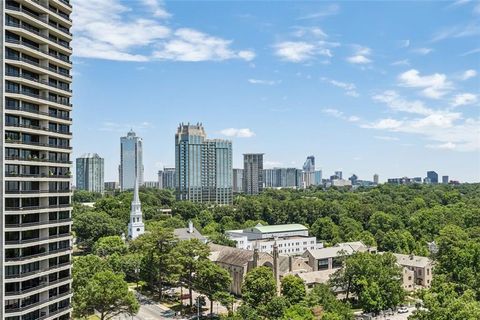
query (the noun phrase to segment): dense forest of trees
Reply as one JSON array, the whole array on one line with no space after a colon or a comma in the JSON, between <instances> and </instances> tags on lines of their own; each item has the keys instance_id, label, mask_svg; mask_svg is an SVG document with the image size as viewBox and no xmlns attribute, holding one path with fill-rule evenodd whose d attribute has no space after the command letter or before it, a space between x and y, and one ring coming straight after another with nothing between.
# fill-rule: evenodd
<instances>
[{"instance_id":1,"label":"dense forest of trees","mask_svg":"<svg viewBox=\"0 0 480 320\"><path fill-rule=\"evenodd\" d=\"M480 184L463 184L458 186L446 185L419 185L401 186L383 185L373 188L351 191L346 189L268 190L258 196L237 196L232 206L219 206L176 201L173 193L168 190L140 189L140 196L147 228L159 228L166 229L186 226L188 220L192 220L198 229L216 243L232 245L223 235L224 230L241 228L258 224L300 223L309 227L311 233L328 245L344 241L363 240L366 244L378 246L379 250L401 253L411 253L430 256L436 260L435 275L432 289L421 293L427 310L419 311L412 317L417 320L432 319L480 319L480 203ZM132 196L129 192L99 198L95 195L79 194L76 199L96 200L94 207L90 208L76 204L74 212L74 231L79 244L86 252L102 253L100 239L109 236L118 236L126 232ZM431 255L426 244L433 241L438 245L438 252ZM305 300L291 305L312 308ZM160 208L172 208L171 214L165 214ZM255 312L254 308L244 307L242 312ZM304 312L299 309L294 312ZM350 319L341 317L337 319Z\"/></svg>"}]
</instances>

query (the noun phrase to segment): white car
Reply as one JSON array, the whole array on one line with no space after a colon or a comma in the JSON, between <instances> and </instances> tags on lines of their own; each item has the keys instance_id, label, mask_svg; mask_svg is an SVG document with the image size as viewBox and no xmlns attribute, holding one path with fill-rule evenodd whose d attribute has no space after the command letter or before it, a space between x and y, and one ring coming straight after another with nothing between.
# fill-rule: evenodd
<instances>
[{"instance_id":1,"label":"white car","mask_svg":"<svg viewBox=\"0 0 480 320\"><path fill-rule=\"evenodd\" d=\"M403 306L398 309L398 313L408 313L408 309L404 306Z\"/></svg>"}]
</instances>

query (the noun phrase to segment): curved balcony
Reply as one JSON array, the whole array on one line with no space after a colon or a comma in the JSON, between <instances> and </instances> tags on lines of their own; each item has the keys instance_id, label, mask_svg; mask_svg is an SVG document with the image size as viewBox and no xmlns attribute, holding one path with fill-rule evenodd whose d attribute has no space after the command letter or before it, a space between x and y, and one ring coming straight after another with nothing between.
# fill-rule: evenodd
<instances>
[{"instance_id":1,"label":"curved balcony","mask_svg":"<svg viewBox=\"0 0 480 320\"><path fill-rule=\"evenodd\" d=\"M16 144L27 145L43 147L55 148L60 149L65 149L70 150L73 148L69 146L54 145L54 144L35 142L31 142L16 140L7 139L6 138L5 143L10 144Z\"/></svg>"},{"instance_id":2,"label":"curved balcony","mask_svg":"<svg viewBox=\"0 0 480 320\"><path fill-rule=\"evenodd\" d=\"M5 59L9 60L22 62L50 72L55 73L55 76L59 76L64 77L66 81L71 81L72 77L70 74L66 74L58 71L54 68L47 67L43 66L38 63L25 58L13 56L11 55L7 55Z\"/></svg>"},{"instance_id":3,"label":"curved balcony","mask_svg":"<svg viewBox=\"0 0 480 320\"><path fill-rule=\"evenodd\" d=\"M52 57L59 60L60 62L61 63L65 63L69 65L66 67L71 67L72 63L68 58L69 57L65 57L48 52L50 51L43 50L26 42L19 40L12 39L6 38L4 42L22 46L29 49L29 50L33 50L47 56Z\"/></svg>"},{"instance_id":4,"label":"curved balcony","mask_svg":"<svg viewBox=\"0 0 480 320\"><path fill-rule=\"evenodd\" d=\"M42 3L38 0L31 0L32 2L37 4L44 8L48 14L53 15L59 20L71 25L72 24L72 20L69 16L69 15L62 12L57 11L53 10L48 6Z\"/></svg>"},{"instance_id":5,"label":"curved balcony","mask_svg":"<svg viewBox=\"0 0 480 320\"><path fill-rule=\"evenodd\" d=\"M11 274L5 275L5 279L16 280L14 281L9 281L12 282L21 281L25 278L26 278L40 274L45 272L56 271L60 271L64 268L68 266L71 266L72 264L71 262L67 262L50 267L38 269L33 271L26 272L15 274Z\"/></svg>"},{"instance_id":6,"label":"curved balcony","mask_svg":"<svg viewBox=\"0 0 480 320\"><path fill-rule=\"evenodd\" d=\"M21 240L5 240L5 245L14 245L29 244L34 243L51 240L68 237L72 236L70 232L67 233L54 235L52 236L40 238L36 238Z\"/></svg>"},{"instance_id":7,"label":"curved balcony","mask_svg":"<svg viewBox=\"0 0 480 320\"><path fill-rule=\"evenodd\" d=\"M5 225L5 229L16 229L18 228L27 230L26 229L34 227L45 226L43 225L56 226L62 224L72 224L72 219L70 218L66 218L68 219L62 219L43 221L32 222L22 223L11 224L7 223Z\"/></svg>"},{"instance_id":8,"label":"curved balcony","mask_svg":"<svg viewBox=\"0 0 480 320\"><path fill-rule=\"evenodd\" d=\"M62 294L55 296L49 298L41 301L30 304L31 305L23 306L19 305L15 307L16 306L11 306L10 308L5 310L5 313L17 313L26 311L32 309L41 305L46 304L52 301L71 295L72 293L73 292L69 291Z\"/></svg>"},{"instance_id":9,"label":"curved balcony","mask_svg":"<svg viewBox=\"0 0 480 320\"><path fill-rule=\"evenodd\" d=\"M68 138L73 134L70 132L66 132L59 130L54 130L47 127L33 126L32 125L18 124L7 123L6 122L5 127L14 128L21 128L30 129L34 131L42 131L50 133L53 133L65 136ZM43 135L43 132L39 133ZM38 134L37 132L34 133Z\"/></svg>"},{"instance_id":10,"label":"curved balcony","mask_svg":"<svg viewBox=\"0 0 480 320\"><path fill-rule=\"evenodd\" d=\"M27 207L23 206L24 207L5 207L5 211L16 212L35 211L49 209L69 208L73 207L72 206L71 204L64 204L60 205L56 205L40 206L31 206Z\"/></svg>"},{"instance_id":11,"label":"curved balcony","mask_svg":"<svg viewBox=\"0 0 480 320\"><path fill-rule=\"evenodd\" d=\"M8 156L7 157L6 155L5 160L16 161L36 162L42 162L50 164L72 164L72 161L64 160L53 160L44 158L28 157Z\"/></svg>"},{"instance_id":12,"label":"curved balcony","mask_svg":"<svg viewBox=\"0 0 480 320\"><path fill-rule=\"evenodd\" d=\"M51 45L58 46L57 48L61 50L65 50L68 54L71 54L72 49L69 45L57 40L52 39L49 37L39 32L33 28L25 24L16 23L11 21L6 21L6 26L21 29L34 34L36 36L43 38L48 41L47 43Z\"/></svg>"},{"instance_id":13,"label":"curved balcony","mask_svg":"<svg viewBox=\"0 0 480 320\"><path fill-rule=\"evenodd\" d=\"M58 284L61 283L66 282L72 279L71 276L60 279L58 279L54 281L48 281L42 282L38 285L34 287L27 288L17 291L5 292L5 296L7 297L23 295L43 289L47 287L53 286Z\"/></svg>"},{"instance_id":14,"label":"curved balcony","mask_svg":"<svg viewBox=\"0 0 480 320\"><path fill-rule=\"evenodd\" d=\"M72 118L59 115L60 114L55 114L47 112L44 112L25 107L19 106L18 107L12 106L4 106L8 113L8 110L26 112L39 115L46 116L53 118L54 118L71 122Z\"/></svg>"},{"instance_id":15,"label":"curved balcony","mask_svg":"<svg viewBox=\"0 0 480 320\"><path fill-rule=\"evenodd\" d=\"M45 89L54 88L56 93L60 93L60 94L64 93L70 96L72 92L72 90L71 89L67 89L62 87L57 84L50 83L49 81L43 80L36 78L30 76L26 74L17 74L6 72L6 74L5 75L9 77L13 77L27 80L35 83L35 85L38 84L42 85Z\"/></svg>"},{"instance_id":16,"label":"curved balcony","mask_svg":"<svg viewBox=\"0 0 480 320\"><path fill-rule=\"evenodd\" d=\"M72 104L68 102L63 101L60 99L52 97L47 97L43 96L23 90L23 91L18 90L14 90L7 88L6 88L5 92L8 93L24 95L38 99L47 101L59 104L66 106L72 107Z\"/></svg>"},{"instance_id":17,"label":"curved balcony","mask_svg":"<svg viewBox=\"0 0 480 320\"><path fill-rule=\"evenodd\" d=\"M26 256L20 257L5 257L5 261L8 262L22 262L29 263L29 259L30 260L51 255L59 253L64 253L71 252L73 248L74 247L67 247L65 248L64 248L48 251L43 252Z\"/></svg>"}]
</instances>

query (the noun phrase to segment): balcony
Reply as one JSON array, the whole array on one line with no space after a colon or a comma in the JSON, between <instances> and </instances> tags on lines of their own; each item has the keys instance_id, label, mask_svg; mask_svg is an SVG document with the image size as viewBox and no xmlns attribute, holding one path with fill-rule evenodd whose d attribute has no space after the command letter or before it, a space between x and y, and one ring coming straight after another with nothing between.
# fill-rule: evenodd
<instances>
[{"instance_id":1,"label":"balcony","mask_svg":"<svg viewBox=\"0 0 480 320\"><path fill-rule=\"evenodd\" d=\"M38 130L53 133L65 135L70 136L72 135L72 133L67 131L55 130L51 129L47 127L42 127L29 125L19 124L6 123L6 127L19 128L25 128L27 129Z\"/></svg>"},{"instance_id":2,"label":"balcony","mask_svg":"<svg viewBox=\"0 0 480 320\"><path fill-rule=\"evenodd\" d=\"M23 306L17 305L19 306L9 308L5 310L5 313L14 313L21 312L32 309L33 308L49 302L50 301L56 300L69 295L73 292L69 291L64 293L63 293L41 301L33 303L29 305ZM49 315L47 318L50 317Z\"/></svg>"},{"instance_id":3,"label":"balcony","mask_svg":"<svg viewBox=\"0 0 480 320\"><path fill-rule=\"evenodd\" d=\"M54 281L48 281L40 282L39 285L32 287L23 289L18 291L6 292L5 291L5 296L14 296L23 295L32 292L51 286L70 280L71 280L71 276L59 279L58 279Z\"/></svg>"},{"instance_id":4,"label":"balcony","mask_svg":"<svg viewBox=\"0 0 480 320\"><path fill-rule=\"evenodd\" d=\"M32 77L26 74L17 74L9 72L6 72L6 76L13 77L21 78L38 83L64 91L68 93L71 93L72 91L71 89L67 89L49 82L49 81L39 79L39 78Z\"/></svg>"},{"instance_id":5,"label":"balcony","mask_svg":"<svg viewBox=\"0 0 480 320\"><path fill-rule=\"evenodd\" d=\"M50 56L63 62L71 65L72 63L69 59L68 57L65 57L51 53L48 51L40 49L40 48L20 40L11 39L6 37L5 42L20 45L31 49L46 55Z\"/></svg>"},{"instance_id":6,"label":"balcony","mask_svg":"<svg viewBox=\"0 0 480 320\"><path fill-rule=\"evenodd\" d=\"M63 12L52 10L49 6L45 5L38 0L31 0L35 3L41 6L49 11L49 13L52 13L59 17L60 17L66 21L71 24L72 21L68 14L63 13Z\"/></svg>"},{"instance_id":7,"label":"balcony","mask_svg":"<svg viewBox=\"0 0 480 320\"><path fill-rule=\"evenodd\" d=\"M72 107L72 104L70 103L54 97L47 97L34 93L23 90L14 90L7 88L6 88L5 92L15 94L19 94L24 95L38 99L52 102L60 104L65 106Z\"/></svg>"},{"instance_id":8,"label":"balcony","mask_svg":"<svg viewBox=\"0 0 480 320\"><path fill-rule=\"evenodd\" d=\"M30 157L9 156L8 156L5 157L6 160L19 161L25 161L40 162L51 163L68 164L72 164L72 161L66 160L53 160L44 158Z\"/></svg>"},{"instance_id":9,"label":"balcony","mask_svg":"<svg viewBox=\"0 0 480 320\"><path fill-rule=\"evenodd\" d=\"M5 109L10 110L20 111L32 113L42 115L51 117L64 120L72 121L72 118L63 116L59 114L55 114L47 112L43 112L39 111L29 108L18 106L19 107L12 106L8 106L8 104L5 108Z\"/></svg>"},{"instance_id":10,"label":"balcony","mask_svg":"<svg viewBox=\"0 0 480 320\"><path fill-rule=\"evenodd\" d=\"M36 15L32 13L21 8L10 5L6 5L5 7L6 9L23 13L29 16L58 30L67 35L71 38L72 34L69 30L70 29L60 26L58 26L48 21L48 19L39 15Z\"/></svg>"},{"instance_id":11,"label":"balcony","mask_svg":"<svg viewBox=\"0 0 480 320\"><path fill-rule=\"evenodd\" d=\"M20 207L5 207L5 211L21 211L19 212L25 211L40 210L45 209L49 209L68 208L73 206L70 204L60 204L62 205L58 205L38 206L32 206L24 207L26 206Z\"/></svg>"},{"instance_id":12,"label":"balcony","mask_svg":"<svg viewBox=\"0 0 480 320\"><path fill-rule=\"evenodd\" d=\"M69 252L74 248L72 247L65 247L67 248L62 248L54 250L48 251L43 252L26 256L14 257L5 257L5 261L8 262L27 261L31 259L33 259L46 256L51 255L62 252Z\"/></svg>"},{"instance_id":13,"label":"balcony","mask_svg":"<svg viewBox=\"0 0 480 320\"><path fill-rule=\"evenodd\" d=\"M57 40L51 39L51 38L47 36L42 34L33 28L25 24L21 24L10 21L6 21L6 26L14 27L15 28L19 28L35 34L36 35L56 44L61 46L71 51L73 49L69 45Z\"/></svg>"},{"instance_id":14,"label":"balcony","mask_svg":"<svg viewBox=\"0 0 480 320\"><path fill-rule=\"evenodd\" d=\"M45 221L29 222L23 223L11 224L7 223L5 224L5 228L25 228L39 226L48 225L52 225L62 223L72 223L72 218L68 218L66 219L51 220Z\"/></svg>"},{"instance_id":15,"label":"balcony","mask_svg":"<svg viewBox=\"0 0 480 320\"><path fill-rule=\"evenodd\" d=\"M71 266L73 264L70 262L66 262L68 263L64 263L49 267L36 270L32 271L15 274L4 275L6 279L20 279L28 277L37 274L45 272L57 270L67 266Z\"/></svg>"},{"instance_id":16,"label":"balcony","mask_svg":"<svg viewBox=\"0 0 480 320\"><path fill-rule=\"evenodd\" d=\"M25 58L18 57L9 55L7 55L5 59L19 61L24 62L39 68L53 72L61 76L66 77L71 79L73 77L69 74L58 71L54 68L48 67L43 66L38 63Z\"/></svg>"},{"instance_id":17,"label":"balcony","mask_svg":"<svg viewBox=\"0 0 480 320\"><path fill-rule=\"evenodd\" d=\"M54 145L54 144L43 143L37 142L27 141L15 140L7 139L6 138L5 143L14 144L18 144L36 146L53 148L66 149L70 150L73 148L69 146Z\"/></svg>"},{"instance_id":18,"label":"balcony","mask_svg":"<svg viewBox=\"0 0 480 320\"><path fill-rule=\"evenodd\" d=\"M25 195L23 194L31 195L47 193L70 193L73 191L71 190L6 190L5 192L6 194Z\"/></svg>"},{"instance_id":19,"label":"balcony","mask_svg":"<svg viewBox=\"0 0 480 320\"><path fill-rule=\"evenodd\" d=\"M52 236L40 238L36 238L21 240L5 240L5 244L7 245L11 245L28 244L33 243L50 240L56 239L64 237L70 237L71 235L71 233L69 232L67 233L54 235Z\"/></svg>"}]
</instances>

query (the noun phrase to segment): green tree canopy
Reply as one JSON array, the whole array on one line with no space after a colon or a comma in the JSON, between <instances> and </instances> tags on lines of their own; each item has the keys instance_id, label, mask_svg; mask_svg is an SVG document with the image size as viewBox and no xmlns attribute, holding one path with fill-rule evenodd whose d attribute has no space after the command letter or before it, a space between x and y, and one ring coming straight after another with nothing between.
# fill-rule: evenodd
<instances>
[{"instance_id":1,"label":"green tree canopy","mask_svg":"<svg viewBox=\"0 0 480 320\"><path fill-rule=\"evenodd\" d=\"M242 288L242 293L244 301L249 305L255 308L261 305L267 305L274 296L276 296L276 284L272 270L270 268L263 266L252 269L252 270L247 273Z\"/></svg>"}]
</instances>

